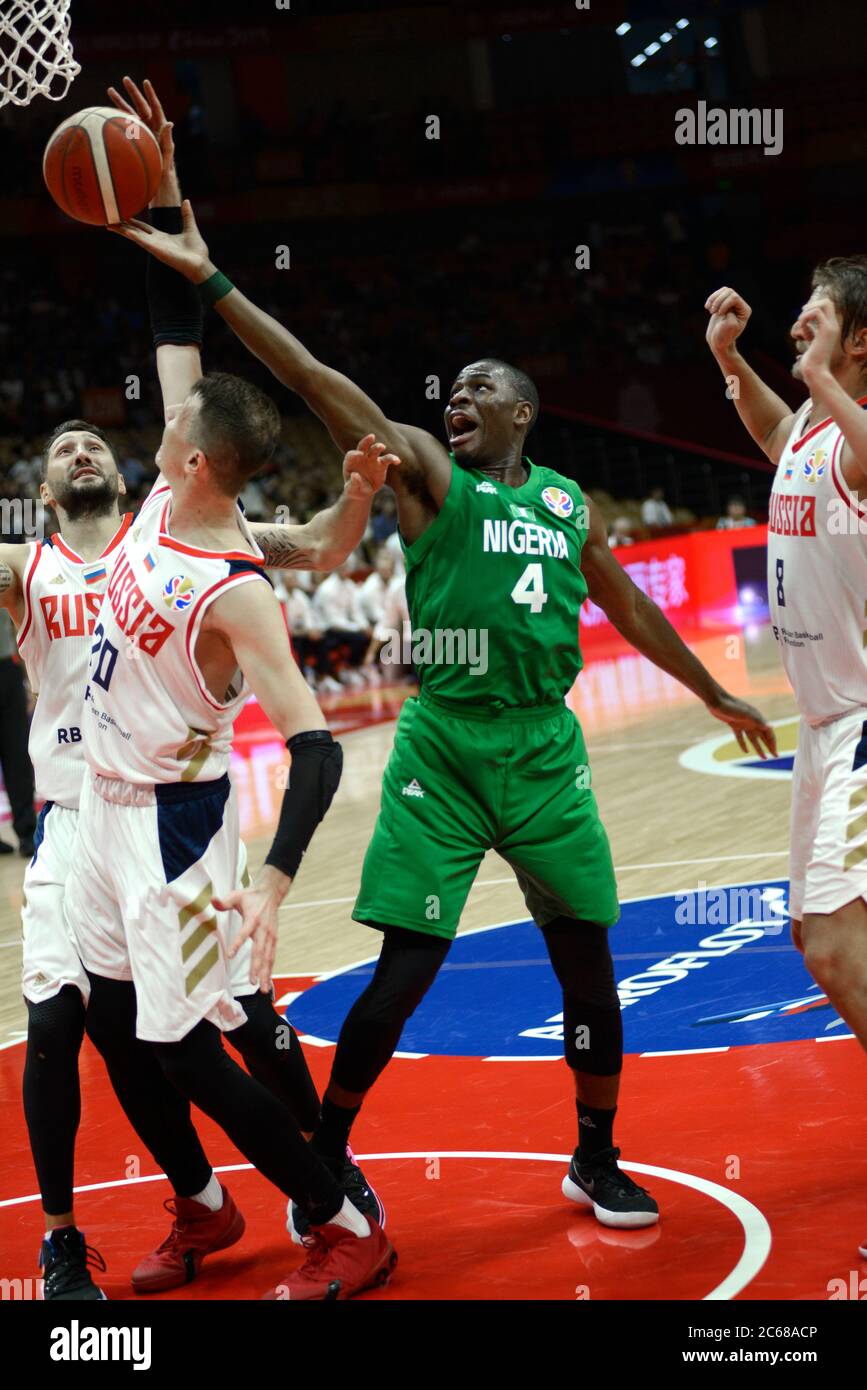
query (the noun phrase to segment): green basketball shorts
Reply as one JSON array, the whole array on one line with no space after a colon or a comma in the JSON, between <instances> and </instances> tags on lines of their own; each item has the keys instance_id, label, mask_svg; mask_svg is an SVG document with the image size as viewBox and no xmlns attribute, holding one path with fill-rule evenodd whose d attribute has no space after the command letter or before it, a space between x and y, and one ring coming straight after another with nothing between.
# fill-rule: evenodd
<instances>
[{"instance_id":1,"label":"green basketball shorts","mask_svg":"<svg viewBox=\"0 0 867 1390\"><path fill-rule=\"evenodd\" d=\"M452 939L483 855L494 848L514 869L531 917L541 926L562 915L610 926L620 917L609 842L590 785L587 751L579 722L564 704L517 710L462 705L423 693L404 703L383 781L380 813L365 858L353 919L364 923L395 925Z\"/></svg>"}]
</instances>

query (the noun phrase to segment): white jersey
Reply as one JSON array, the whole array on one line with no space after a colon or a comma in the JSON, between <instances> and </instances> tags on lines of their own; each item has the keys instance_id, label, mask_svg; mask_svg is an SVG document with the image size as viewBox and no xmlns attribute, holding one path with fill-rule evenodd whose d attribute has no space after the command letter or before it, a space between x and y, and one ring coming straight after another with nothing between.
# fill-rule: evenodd
<instances>
[{"instance_id":1,"label":"white jersey","mask_svg":"<svg viewBox=\"0 0 867 1390\"><path fill-rule=\"evenodd\" d=\"M38 694L28 745L39 797L70 809L78 809L84 770L81 705L96 618L122 540L134 519L128 513L98 560L85 561L57 534L41 542L31 542L23 576L23 620L18 633L18 645L33 691Z\"/></svg>"},{"instance_id":2,"label":"white jersey","mask_svg":"<svg viewBox=\"0 0 867 1390\"><path fill-rule=\"evenodd\" d=\"M808 401L798 412L778 466L771 495L768 534L768 584L771 615L784 666L802 716L810 725L818 726L867 705L867 504L860 504L843 479L840 464L844 436L834 420L826 419L804 428L812 403ZM867 396L857 403L867 405Z\"/></svg>"},{"instance_id":3,"label":"white jersey","mask_svg":"<svg viewBox=\"0 0 867 1390\"><path fill-rule=\"evenodd\" d=\"M85 758L95 774L144 786L168 782L211 781L225 774L229 765L234 719L247 698L248 688L241 672L236 672L224 701L217 700L207 688L194 656L202 622L212 602L231 588L247 582L265 582L264 559L239 509L239 528L254 551L213 552L189 546L170 535L171 495L160 504L147 506L123 540L96 623L82 718Z\"/></svg>"}]
</instances>

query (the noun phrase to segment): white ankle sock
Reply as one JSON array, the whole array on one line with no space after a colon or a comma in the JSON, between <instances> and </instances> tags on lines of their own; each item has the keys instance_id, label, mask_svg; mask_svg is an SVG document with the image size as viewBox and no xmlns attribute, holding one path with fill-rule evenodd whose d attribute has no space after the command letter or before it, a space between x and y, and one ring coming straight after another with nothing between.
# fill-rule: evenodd
<instances>
[{"instance_id":1,"label":"white ankle sock","mask_svg":"<svg viewBox=\"0 0 867 1390\"><path fill-rule=\"evenodd\" d=\"M343 1227L351 1231L357 1236L363 1238L370 1235L370 1228L366 1218L353 1206L348 1197L344 1197L343 1204L341 1208L328 1224L335 1224Z\"/></svg>"},{"instance_id":2,"label":"white ankle sock","mask_svg":"<svg viewBox=\"0 0 867 1390\"><path fill-rule=\"evenodd\" d=\"M208 1209L214 1212L221 1210L223 1203L223 1195L220 1183L216 1175L212 1172L211 1177L205 1189L190 1199L205 1205Z\"/></svg>"}]
</instances>

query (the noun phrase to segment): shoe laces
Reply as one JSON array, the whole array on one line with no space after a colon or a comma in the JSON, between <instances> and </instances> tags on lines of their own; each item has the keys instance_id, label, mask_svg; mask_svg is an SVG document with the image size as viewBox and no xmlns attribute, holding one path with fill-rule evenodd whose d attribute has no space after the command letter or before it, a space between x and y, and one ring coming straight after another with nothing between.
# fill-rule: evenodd
<instances>
[{"instance_id":1,"label":"shoe laces","mask_svg":"<svg viewBox=\"0 0 867 1390\"><path fill-rule=\"evenodd\" d=\"M588 1172L591 1176L603 1172L608 1179L623 1193L631 1194L640 1193L648 1196L647 1190L643 1188L619 1167L618 1162L621 1151L617 1146L600 1151L588 1164L579 1164L579 1171Z\"/></svg>"},{"instance_id":2,"label":"shoe laces","mask_svg":"<svg viewBox=\"0 0 867 1390\"><path fill-rule=\"evenodd\" d=\"M307 1257L298 1272L299 1276L309 1276L317 1273L320 1267L330 1253L331 1248L318 1232L312 1230L302 1237L302 1244L307 1251Z\"/></svg>"},{"instance_id":3,"label":"shoe laces","mask_svg":"<svg viewBox=\"0 0 867 1390\"><path fill-rule=\"evenodd\" d=\"M173 1224L168 1234L155 1253L159 1254L180 1245L187 1223L178 1213L177 1201L174 1197L163 1201L164 1208L173 1217Z\"/></svg>"},{"instance_id":4,"label":"shoe laces","mask_svg":"<svg viewBox=\"0 0 867 1390\"><path fill-rule=\"evenodd\" d=\"M76 1274L92 1268L101 1273L106 1272L106 1262L97 1248L87 1245L82 1236L79 1243L61 1240L57 1242L49 1241L51 1249L51 1267L46 1276L46 1282L52 1290L63 1289L71 1284Z\"/></svg>"}]
</instances>

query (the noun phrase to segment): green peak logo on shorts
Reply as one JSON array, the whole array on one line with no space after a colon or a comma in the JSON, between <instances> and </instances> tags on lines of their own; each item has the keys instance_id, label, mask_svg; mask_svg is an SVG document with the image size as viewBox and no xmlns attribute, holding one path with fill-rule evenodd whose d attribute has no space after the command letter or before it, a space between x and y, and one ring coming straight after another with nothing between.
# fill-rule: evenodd
<instances>
[{"instance_id":1,"label":"green peak logo on shorts","mask_svg":"<svg viewBox=\"0 0 867 1390\"><path fill-rule=\"evenodd\" d=\"M796 715L770 722L777 732L778 756L764 760L757 757L754 752L743 753L733 735L727 734L706 739L683 752L679 759L680 765L690 770L720 776L791 780L801 718Z\"/></svg>"}]
</instances>

